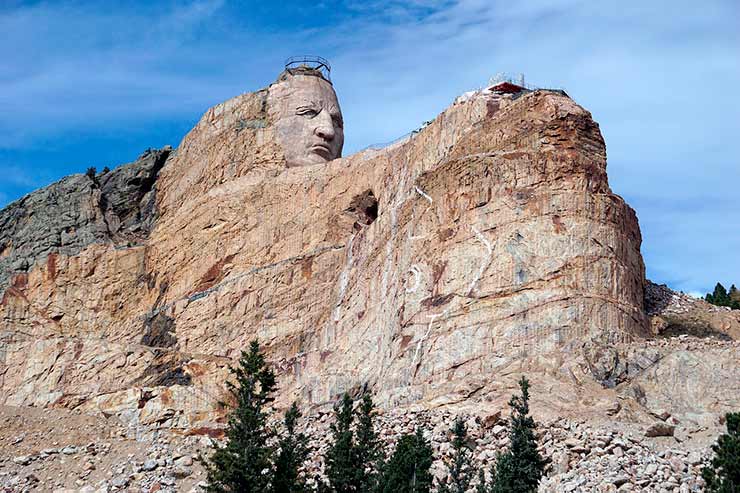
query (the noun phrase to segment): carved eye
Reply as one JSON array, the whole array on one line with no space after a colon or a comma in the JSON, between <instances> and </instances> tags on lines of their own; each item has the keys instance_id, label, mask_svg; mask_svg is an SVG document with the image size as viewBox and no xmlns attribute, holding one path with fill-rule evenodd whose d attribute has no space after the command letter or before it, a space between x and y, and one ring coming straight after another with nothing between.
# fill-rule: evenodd
<instances>
[{"instance_id":1,"label":"carved eye","mask_svg":"<svg viewBox=\"0 0 740 493\"><path fill-rule=\"evenodd\" d=\"M338 128L343 128L343 120L341 116L342 115L335 114L333 115L332 116L332 120L335 126L340 127Z\"/></svg>"},{"instance_id":2,"label":"carved eye","mask_svg":"<svg viewBox=\"0 0 740 493\"><path fill-rule=\"evenodd\" d=\"M311 118L312 118L319 114L319 111L314 108L308 107L301 107L296 110L296 114L298 115L305 116Z\"/></svg>"}]
</instances>

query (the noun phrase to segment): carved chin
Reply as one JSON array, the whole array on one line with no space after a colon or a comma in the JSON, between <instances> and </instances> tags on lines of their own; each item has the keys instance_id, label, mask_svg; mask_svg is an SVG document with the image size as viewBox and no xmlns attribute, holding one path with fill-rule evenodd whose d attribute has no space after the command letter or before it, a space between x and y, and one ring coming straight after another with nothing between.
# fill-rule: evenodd
<instances>
[{"instance_id":1,"label":"carved chin","mask_svg":"<svg viewBox=\"0 0 740 493\"><path fill-rule=\"evenodd\" d=\"M326 153L308 152L304 154L296 157L288 162L288 167L303 166L326 163L334 158L326 157L329 155Z\"/></svg>"}]
</instances>

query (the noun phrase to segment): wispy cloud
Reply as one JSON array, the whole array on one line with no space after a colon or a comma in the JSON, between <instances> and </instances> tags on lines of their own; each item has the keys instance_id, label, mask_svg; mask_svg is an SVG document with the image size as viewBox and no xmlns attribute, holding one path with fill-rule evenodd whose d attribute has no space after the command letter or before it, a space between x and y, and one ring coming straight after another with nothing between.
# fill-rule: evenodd
<instances>
[{"instance_id":1,"label":"wispy cloud","mask_svg":"<svg viewBox=\"0 0 740 493\"><path fill-rule=\"evenodd\" d=\"M194 121L207 107L242 92L260 88L275 79L284 57L311 52L327 56L334 66L333 79L345 112L347 152L352 152L372 143L388 141L413 129L442 110L460 93L482 85L497 72L525 73L530 83L562 88L593 113L606 137L611 187L634 204L641 221L648 274L657 281L674 280L683 291L705 291L718 280L740 279L740 232L731 218L740 216L737 186L740 181L740 160L733 145L740 130L740 100L730 92L740 84L740 4L736 0L595 2L588 0L534 0L520 3L500 0L447 0L306 2L289 0L276 4L171 0L163 2L105 4L71 1L0 9L1 55L4 62L0 70L0 148L31 152L67 141L71 156L86 163L85 148L72 149L75 138L106 127L116 134L106 139L147 143L143 130L172 125L179 132L168 137L174 145L183 133L181 121Z\"/></svg>"},{"instance_id":2,"label":"wispy cloud","mask_svg":"<svg viewBox=\"0 0 740 493\"><path fill-rule=\"evenodd\" d=\"M220 0L176 3L163 11L145 7L122 11L84 3L44 3L0 13L0 26L4 39L0 53L4 60L0 75L0 103L4 113L15 117L0 120L0 149L34 145L35 139L51 134L123 120L133 121L137 118L166 117L182 117L211 104L213 92L239 92L223 58L236 53L237 47L229 48L228 40L217 38L202 42L203 31L224 3Z\"/></svg>"},{"instance_id":3,"label":"wispy cloud","mask_svg":"<svg viewBox=\"0 0 740 493\"><path fill-rule=\"evenodd\" d=\"M18 187L37 187L45 184L38 174L26 169L13 165L0 164L0 176L2 176L4 183L7 185Z\"/></svg>"}]
</instances>

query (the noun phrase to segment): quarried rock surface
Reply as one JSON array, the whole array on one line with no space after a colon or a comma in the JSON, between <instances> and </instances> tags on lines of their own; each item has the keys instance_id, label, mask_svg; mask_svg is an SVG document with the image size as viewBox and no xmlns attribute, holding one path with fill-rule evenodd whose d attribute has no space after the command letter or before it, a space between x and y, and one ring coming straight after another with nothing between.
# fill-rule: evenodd
<instances>
[{"instance_id":1,"label":"quarried rock surface","mask_svg":"<svg viewBox=\"0 0 740 493\"><path fill-rule=\"evenodd\" d=\"M620 395L621 387L661 365L651 353L634 357L630 351L651 333L644 307L644 268L640 252L640 232L634 211L608 189L604 140L590 114L560 92L537 91L508 95L483 90L455 103L422 130L389 147L307 166L289 166L282 144L295 126L282 124L293 106L274 108L294 83L305 99L325 99L330 83L303 74L283 77L270 88L236 97L209 110L173 154L139 178L111 178L97 186L82 176L61 183L80 197L76 215L57 228L76 230L75 248L23 246L50 243L47 221L39 223L43 241L25 233L31 204L51 215L47 188L2 211L4 258L26 263L22 272L4 267L6 291L0 306L0 385L5 404L61 406L119 416L124 422L205 430L220 424L227 368L251 339L259 339L280 374L280 406L297 399L307 406L327 406L343 392L369 386L383 408L406 405L434 408L447 405L490 407L502 406L522 372L532 377L539 407L553 414L614 414L645 421L651 395ZM331 105L298 103L294 114L313 121L327 111L335 128L299 134L303 150L321 157L337 147L337 113ZM711 408L717 413L736 402L731 399Z\"/></svg>"}]
</instances>

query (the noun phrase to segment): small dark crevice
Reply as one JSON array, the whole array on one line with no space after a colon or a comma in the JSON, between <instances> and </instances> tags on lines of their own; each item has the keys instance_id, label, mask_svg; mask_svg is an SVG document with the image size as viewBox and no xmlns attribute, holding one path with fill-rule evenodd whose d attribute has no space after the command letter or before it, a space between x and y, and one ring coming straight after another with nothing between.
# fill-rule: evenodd
<instances>
[{"instance_id":1,"label":"small dark crevice","mask_svg":"<svg viewBox=\"0 0 740 493\"><path fill-rule=\"evenodd\" d=\"M358 231L374 222L377 218L379 213L378 200L375 196L372 190L369 189L355 196L351 201L349 206L344 212L354 218L353 229Z\"/></svg>"},{"instance_id":2,"label":"small dark crevice","mask_svg":"<svg viewBox=\"0 0 740 493\"><path fill-rule=\"evenodd\" d=\"M153 398L153 394L151 391L146 390L144 391L143 391L141 396L139 399L137 408L140 409L144 408L147 402Z\"/></svg>"}]
</instances>

